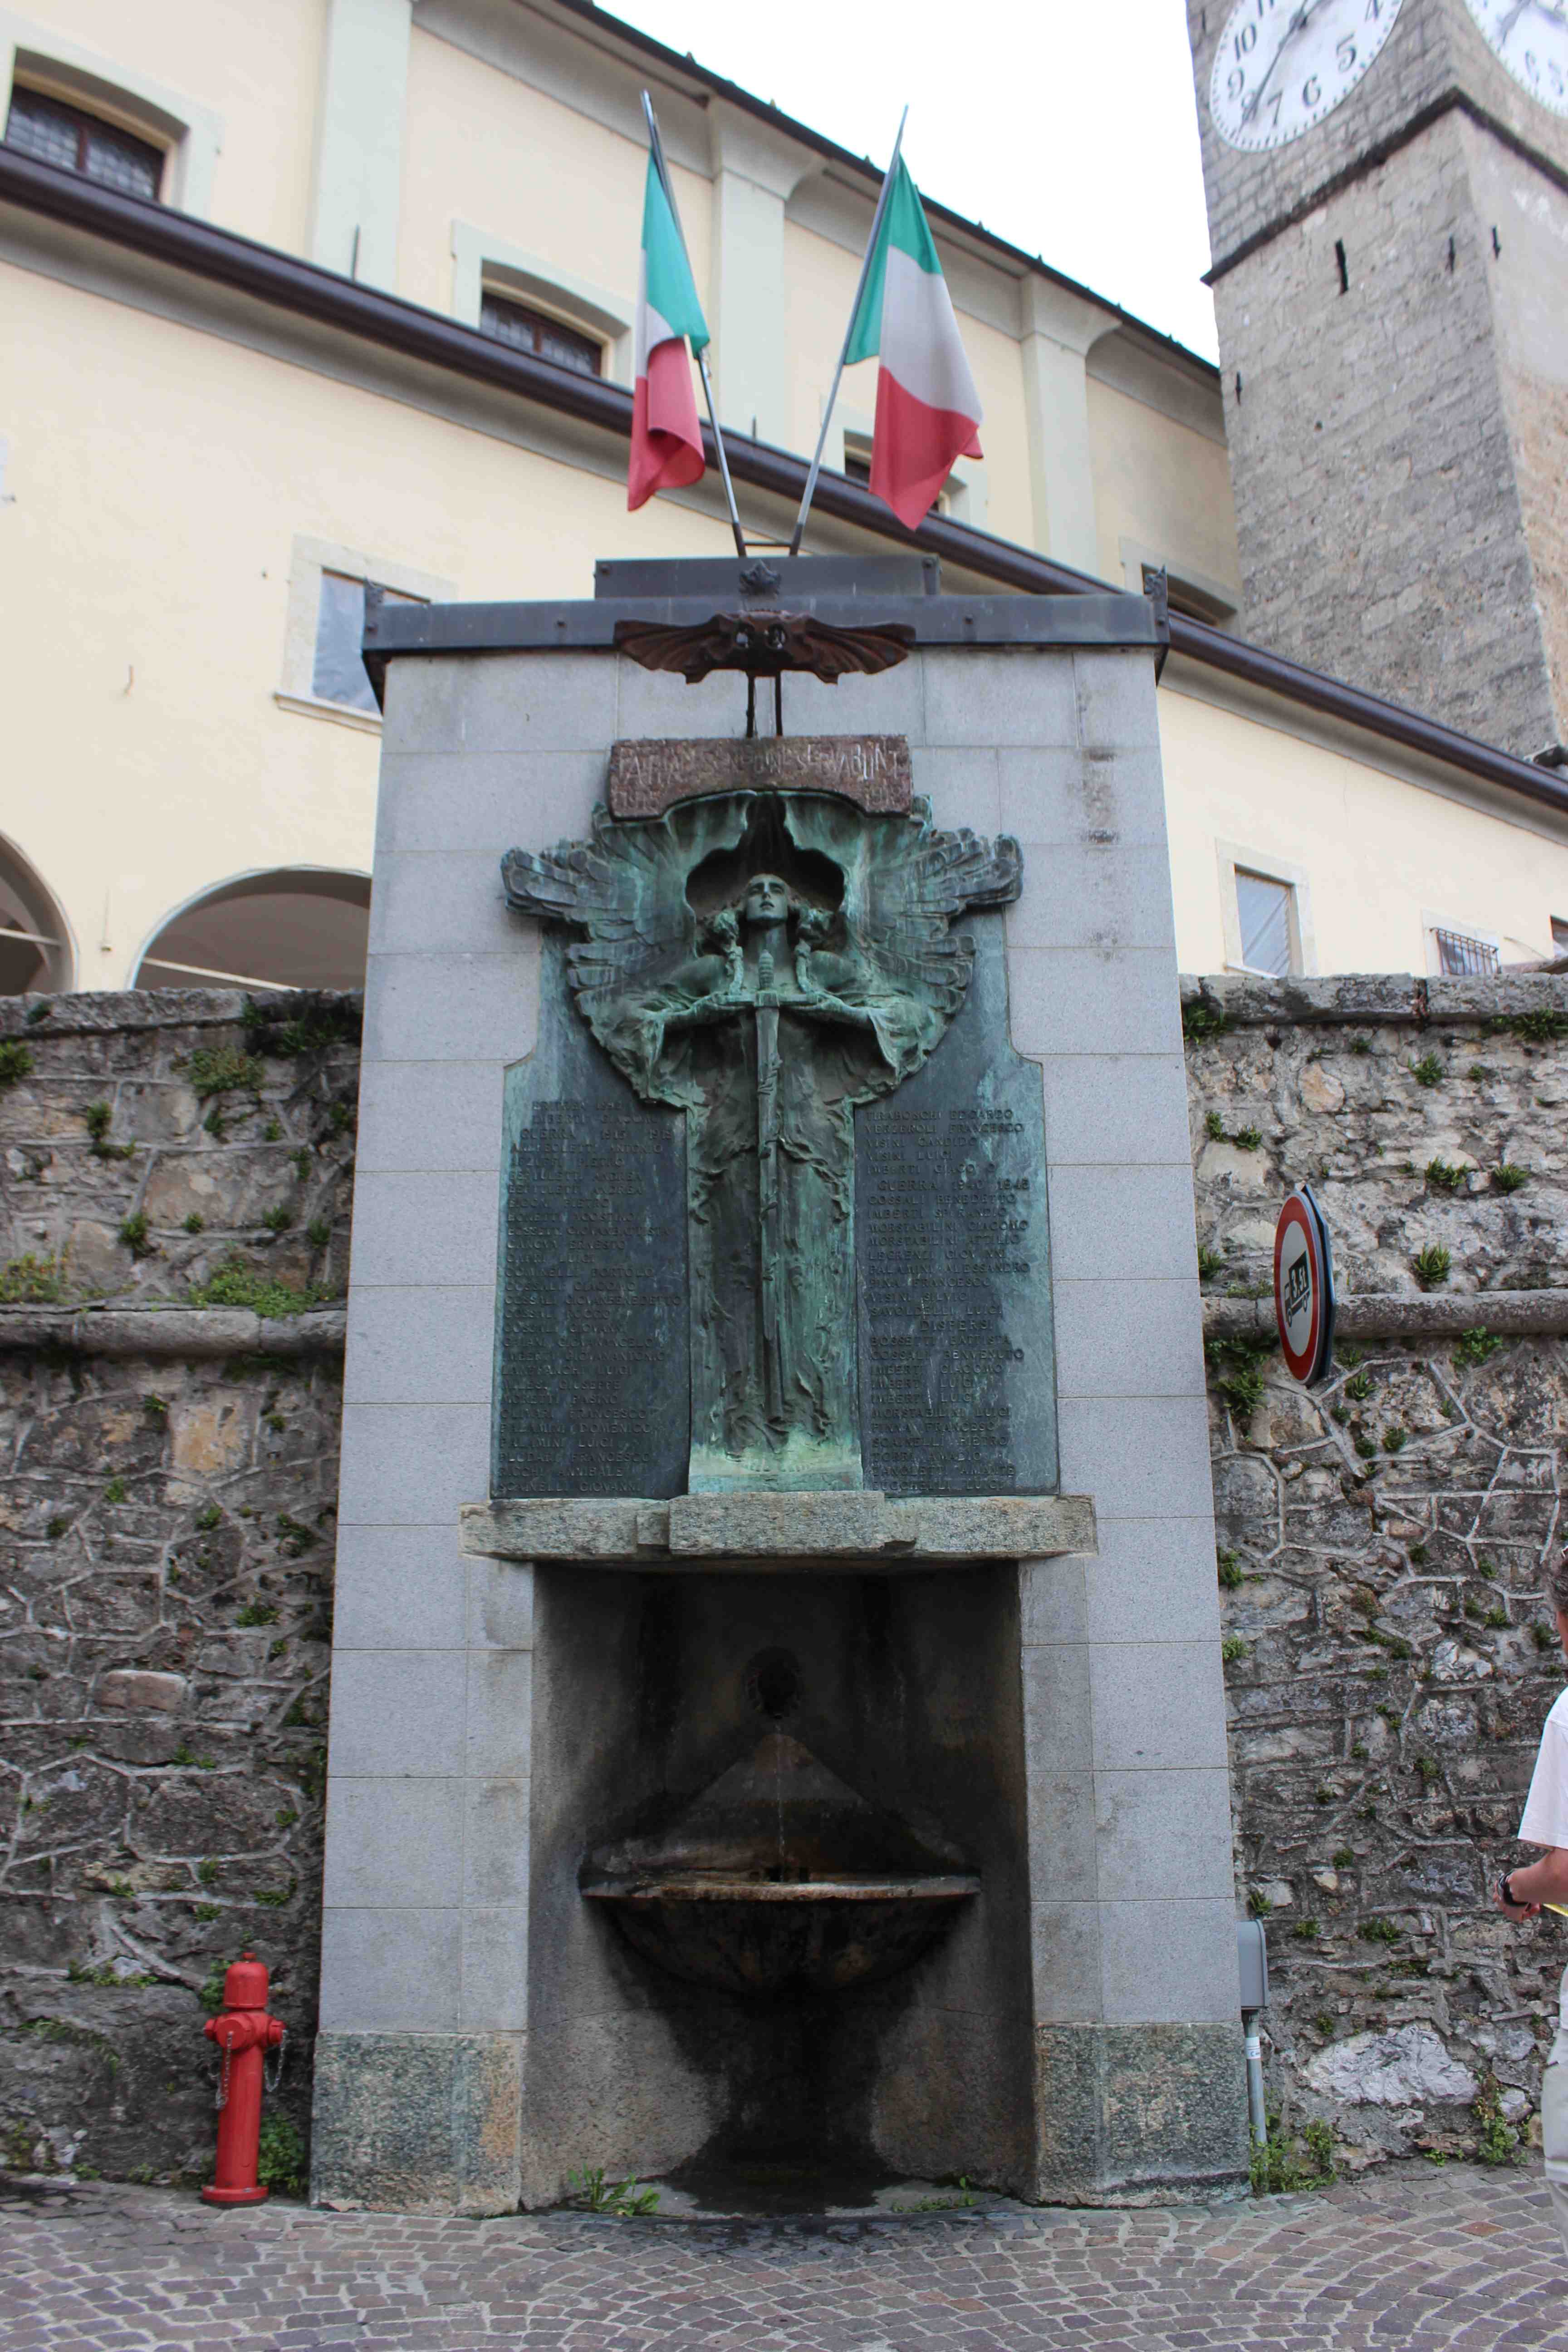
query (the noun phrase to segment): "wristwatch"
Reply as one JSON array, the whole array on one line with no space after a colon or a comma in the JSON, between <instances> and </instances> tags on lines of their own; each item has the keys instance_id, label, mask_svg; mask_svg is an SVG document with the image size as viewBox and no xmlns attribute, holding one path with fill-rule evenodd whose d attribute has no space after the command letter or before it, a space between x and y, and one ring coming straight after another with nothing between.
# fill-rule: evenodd
<instances>
[{"instance_id":1,"label":"wristwatch","mask_svg":"<svg viewBox=\"0 0 1568 2352\"><path fill-rule=\"evenodd\" d=\"M1511 1871L1501 1874L1498 1882L1498 1893L1502 1902L1510 1907L1524 1907L1511 1893Z\"/></svg>"}]
</instances>

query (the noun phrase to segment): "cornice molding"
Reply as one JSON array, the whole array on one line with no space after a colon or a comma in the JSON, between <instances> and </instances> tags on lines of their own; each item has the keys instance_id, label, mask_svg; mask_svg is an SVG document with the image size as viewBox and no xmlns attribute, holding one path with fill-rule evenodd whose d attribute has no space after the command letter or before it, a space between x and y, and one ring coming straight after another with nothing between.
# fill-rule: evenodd
<instances>
[{"instance_id":1,"label":"cornice molding","mask_svg":"<svg viewBox=\"0 0 1568 2352\"><path fill-rule=\"evenodd\" d=\"M1568 192L1568 173L1543 151L1520 137L1510 127L1455 84L1415 111L1405 121L1368 146L1359 156L1322 180L1211 266L1202 281L1212 287L1253 255L1318 211L1342 189L1371 174L1451 112L1459 112L1564 192Z\"/></svg>"}]
</instances>

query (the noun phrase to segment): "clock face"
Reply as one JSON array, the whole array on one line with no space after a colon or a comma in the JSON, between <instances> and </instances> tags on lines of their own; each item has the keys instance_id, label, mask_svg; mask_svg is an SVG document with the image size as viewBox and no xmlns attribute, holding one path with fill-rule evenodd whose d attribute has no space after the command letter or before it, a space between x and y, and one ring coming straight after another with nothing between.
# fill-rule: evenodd
<instances>
[{"instance_id":1,"label":"clock face","mask_svg":"<svg viewBox=\"0 0 1568 2352\"><path fill-rule=\"evenodd\" d=\"M1486 41L1515 80L1528 92L1557 115L1568 116L1568 0L1465 0L1469 12Z\"/></svg>"},{"instance_id":2,"label":"clock face","mask_svg":"<svg viewBox=\"0 0 1568 2352\"><path fill-rule=\"evenodd\" d=\"M1233 147L1255 152L1279 149L1313 129L1348 96L1376 58L1397 20L1402 0L1237 0L1221 37L1210 82L1210 113L1218 133ZM1473 8L1493 14L1500 0L1468 0Z\"/></svg>"}]
</instances>

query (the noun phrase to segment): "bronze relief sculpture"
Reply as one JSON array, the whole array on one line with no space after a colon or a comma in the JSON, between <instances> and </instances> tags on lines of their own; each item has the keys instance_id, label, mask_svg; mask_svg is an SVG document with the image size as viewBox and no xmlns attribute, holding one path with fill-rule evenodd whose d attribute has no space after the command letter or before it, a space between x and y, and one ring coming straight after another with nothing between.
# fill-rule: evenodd
<instances>
[{"instance_id":1,"label":"bronze relief sculpture","mask_svg":"<svg viewBox=\"0 0 1568 2352\"><path fill-rule=\"evenodd\" d=\"M935 830L923 801L905 814L868 814L841 800L805 793L736 793L682 802L655 819L619 823L596 810L591 838L539 856L515 849L501 863L510 904L578 934L566 957L571 995L599 1046L641 1099L686 1115L692 1408L689 1489L853 1488L862 1485L857 1389L853 1189L855 1108L892 1092L935 1051L968 988L973 947L952 924L966 909L998 908L1018 896L1022 864L1016 842Z\"/></svg>"}]
</instances>

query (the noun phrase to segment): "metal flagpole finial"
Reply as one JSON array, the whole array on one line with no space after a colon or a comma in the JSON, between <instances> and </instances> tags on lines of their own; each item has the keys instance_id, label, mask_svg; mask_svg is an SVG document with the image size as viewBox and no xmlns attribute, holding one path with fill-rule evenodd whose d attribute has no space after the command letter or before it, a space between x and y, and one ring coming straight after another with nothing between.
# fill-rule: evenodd
<instances>
[{"instance_id":1,"label":"metal flagpole finial","mask_svg":"<svg viewBox=\"0 0 1568 2352\"><path fill-rule=\"evenodd\" d=\"M749 552L739 516L724 442L717 415L706 349L695 354L703 387L737 552L743 560ZM646 88L640 93L650 142L650 151L658 175L689 266L689 257L674 189L649 93Z\"/></svg>"},{"instance_id":2,"label":"metal flagpole finial","mask_svg":"<svg viewBox=\"0 0 1568 2352\"><path fill-rule=\"evenodd\" d=\"M814 496L851 337L858 314L900 155L909 109L907 103L902 111L889 163L880 189L841 349L823 416L817 445L810 467L788 551L791 557L798 554Z\"/></svg>"}]
</instances>

